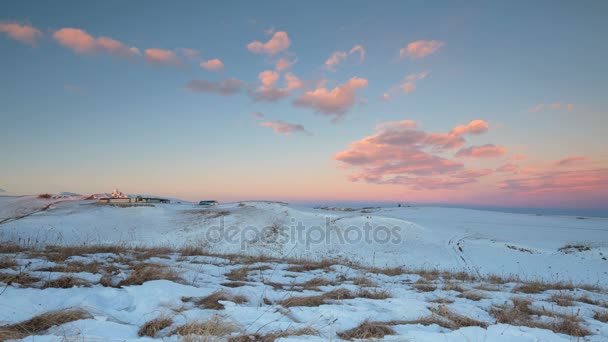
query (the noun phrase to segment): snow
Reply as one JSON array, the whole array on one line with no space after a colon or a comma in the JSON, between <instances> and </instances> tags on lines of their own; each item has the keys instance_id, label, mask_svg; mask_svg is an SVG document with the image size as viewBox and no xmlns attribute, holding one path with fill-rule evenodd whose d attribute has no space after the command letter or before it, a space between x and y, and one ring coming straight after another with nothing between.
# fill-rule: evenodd
<instances>
[{"instance_id":1,"label":"snow","mask_svg":"<svg viewBox=\"0 0 608 342\"><path fill-rule=\"evenodd\" d=\"M543 329L497 323L489 309L508 303L512 298L526 296L532 300L531 307L563 314L577 314L591 334L583 340L599 341L608 339L608 325L592 318L596 311L607 310L594 304L575 302L573 307L560 307L550 300L551 294L562 291L550 290L535 294L513 293L514 283L496 284L496 291L474 290L487 297L477 301L458 297L461 292L443 289L449 281L440 277L433 282L435 290L426 292L416 291L415 282L426 280L416 269L436 269L454 272L463 271L476 276L495 274L506 276L514 274L523 278L601 285L608 283L608 218L581 219L564 216L542 216L435 207L412 207L346 211L313 209L269 202L251 202L224 204L211 208L202 208L187 202L125 208L105 205L77 196L48 200L31 197L0 197L0 242L14 242L37 250L49 245L85 245L108 244L130 247L165 247L204 246L209 255L154 255L142 260L133 257L137 252L132 250L118 263L119 257L111 252L71 256L65 262L97 262L120 267L113 275L117 282L127 277L134 263L143 262L164 265L178 271L184 281L152 280L139 285L106 288L100 284L101 274L36 271L64 263L47 261L44 254L23 252L0 257L14 257L19 267L0 269L0 273L17 274L24 270L45 282L68 274L91 285L66 288L42 288L40 283L28 287L15 284L3 285L0 296L0 326L17 323L52 310L80 307L90 313L92 317L53 327L36 337L24 337L24 341L61 341L67 336L85 340L108 341L154 340L136 335L140 326L152 319L165 314L173 318L172 326L161 331L157 337L167 341L179 340L169 332L177 326L193 320L206 320L218 314L225 320L239 325L234 335L272 332L309 327L316 329L320 336L290 336L281 340L339 340L337 334L367 321L409 321L430 315L436 298L450 299L452 303L444 304L450 311L488 324L487 328L472 326L452 330L435 325L399 324L392 326L397 334L384 336L387 341L572 341L574 337ZM318 295L340 287L355 292L365 286L351 283L354 277L366 277L391 296L385 299L361 298L330 300L319 306L283 307L279 302L289 297ZM222 302L224 310L205 309L183 301L183 297L205 297L221 289L248 299L246 303ZM339 241L348 232L364 232L368 223L372 233L381 227L398 228L402 238L395 241ZM328 259L340 260L330 267L294 272L287 269L298 259ZM268 267L249 271L243 287L226 287L228 272L243 267L253 268ZM576 289L567 292L575 296L585 296L598 303L608 303L606 290L592 291ZM275 257L274 261L245 264L233 255L263 255ZM372 271L372 267L405 266L405 274L387 275ZM327 279L333 284L305 290L299 285L316 277ZM236 238L212 239L223 224L224 234L233 226ZM458 284L469 292L480 282L459 280ZM297 224L302 224L304 239L297 239ZM324 238L314 241L314 232L329 232ZM565 245L581 245L587 248L561 250ZM266 238L254 240L247 233ZM272 283L284 284L282 288L273 288Z\"/></svg>"}]
</instances>

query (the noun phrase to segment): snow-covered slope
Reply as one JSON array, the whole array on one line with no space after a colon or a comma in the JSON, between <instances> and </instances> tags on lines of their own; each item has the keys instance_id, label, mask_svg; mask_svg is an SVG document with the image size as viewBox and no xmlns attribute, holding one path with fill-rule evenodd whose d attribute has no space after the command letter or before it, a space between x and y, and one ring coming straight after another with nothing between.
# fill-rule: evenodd
<instances>
[{"instance_id":1,"label":"snow-covered slope","mask_svg":"<svg viewBox=\"0 0 608 342\"><path fill-rule=\"evenodd\" d=\"M436 268L455 271L463 270L473 274L516 274L524 278L536 278L591 283L608 283L608 219L600 218L583 219L564 216L542 216L447 208L424 207L391 208L345 211L313 209L269 202L252 202L224 204L211 208L202 208L192 203L158 204L152 207L115 207L77 199L46 200L30 197L3 197L0 202L0 215L5 221L0 227L0 240L42 245L118 244L137 246L178 246L202 244L215 253L266 254L279 257L338 258L373 266L405 266L413 268ZM47 210L38 211L53 202ZM12 216L22 218L11 221Z\"/></svg>"}]
</instances>

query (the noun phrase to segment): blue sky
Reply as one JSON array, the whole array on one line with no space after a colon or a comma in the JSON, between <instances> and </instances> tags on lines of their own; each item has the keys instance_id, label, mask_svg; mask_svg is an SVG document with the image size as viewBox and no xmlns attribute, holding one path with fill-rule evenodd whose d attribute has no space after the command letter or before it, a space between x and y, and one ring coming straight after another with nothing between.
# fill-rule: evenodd
<instances>
[{"instance_id":1,"label":"blue sky","mask_svg":"<svg viewBox=\"0 0 608 342\"><path fill-rule=\"evenodd\" d=\"M50 4L24 1L0 3L2 74L5 81L1 83L0 187L14 194L63 191L100 192L116 187L126 192L153 193L188 198L211 197L227 200L262 198L299 201L321 199L387 201L405 198L423 201L477 204L564 206L597 204L597 199L608 199L606 187L596 185L606 177L607 139L603 131L606 126L606 43L605 2L459 2L340 2L328 3L265 2L261 5L245 2L122 3L118 2L88 3L60 1ZM378 133L377 124L413 120L419 132L448 133L456 126L482 119L488 129L466 136L466 144L453 151L414 146L429 155L460 163L456 171L433 170L379 174L386 166L411 162L412 156L399 151L400 159L385 159L395 147L412 152L413 146L374 146L366 165L335 158L341 152L363 153L351 145ZM292 103L305 94L320 88L330 91L355 77L367 80L367 85L355 90L356 101L340 114L320 115L313 106L299 107ZM274 63L281 56L295 62L289 70L278 72L280 87L286 73L292 73L306 84L276 102L257 101L249 94L259 86L258 74L275 69ZM141 52L137 58L122 58L102 50L82 54L60 42L54 34L64 28L78 29L93 37L109 37ZM229 96L191 91L185 86L194 79L217 82L233 77L245 83L240 93ZM275 54L255 54L246 46L254 41L269 42L278 31L289 35L289 47ZM501 154L481 158L453 159L459 149L488 144L505 147ZM439 50L419 58L400 57L400 50L415 42L441 42ZM168 50L183 62L181 66L145 62L145 48ZM12 37L9 24L32 27L40 32L34 42ZM438 186L436 181L462 179L461 171L494 170L458 185ZM279 135L263 122L302 125L311 135L295 131ZM407 75L428 73L409 94L399 90ZM323 66L331 54L342 51L348 56L332 71ZM198 63L217 58L223 62L223 71L211 71L200 67ZM556 174L555 163L572 156L581 158L565 163L563 173ZM358 44L366 50L363 61L348 51ZM180 53L180 48L196 50L201 58L192 60ZM497 174L498 167L514 163L518 170ZM251 116L255 111L265 114L261 120ZM386 93L392 94L388 102L379 98ZM348 175L365 175L354 182ZM561 104L552 111L550 104ZM542 104L544 109L530 112Z\"/></svg>"}]
</instances>

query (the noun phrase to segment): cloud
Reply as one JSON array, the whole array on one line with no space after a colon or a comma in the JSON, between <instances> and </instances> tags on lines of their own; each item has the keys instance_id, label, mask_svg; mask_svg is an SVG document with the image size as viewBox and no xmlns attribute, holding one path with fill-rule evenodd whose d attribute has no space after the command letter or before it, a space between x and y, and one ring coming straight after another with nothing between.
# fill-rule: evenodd
<instances>
[{"instance_id":1,"label":"cloud","mask_svg":"<svg viewBox=\"0 0 608 342\"><path fill-rule=\"evenodd\" d=\"M559 160L555 162L555 165L560 166L569 166L575 164L576 164L582 161L586 161L588 158L584 156L583 156L573 155L575 156L570 156Z\"/></svg>"},{"instance_id":2,"label":"cloud","mask_svg":"<svg viewBox=\"0 0 608 342\"><path fill-rule=\"evenodd\" d=\"M463 163L447 159L435 153L458 147L465 143L464 139L460 134L477 134L478 130L474 129L454 129L449 133L428 133L418 129L416 122L408 120L381 123L376 126L375 133L352 143L347 149L334 155L333 159L340 162L342 166L356 168L360 170L348 177L350 181L363 181L376 184L395 184L404 185L414 189L448 189L475 182L481 177L487 176L493 173L491 169L475 170L466 170ZM467 127L478 127L479 123L472 122Z\"/></svg>"},{"instance_id":3,"label":"cloud","mask_svg":"<svg viewBox=\"0 0 608 342\"><path fill-rule=\"evenodd\" d=\"M238 93L242 90L244 86L244 82L240 80L234 78L230 78L219 82L212 82L198 79L192 80L187 83L186 88L194 92L209 93L213 93L225 96L232 95Z\"/></svg>"},{"instance_id":4,"label":"cloud","mask_svg":"<svg viewBox=\"0 0 608 342\"><path fill-rule=\"evenodd\" d=\"M108 37L94 37L86 32L85 30L74 28L63 28L53 32L53 38L60 44L80 54L91 54L106 53L115 56L126 58L132 58L140 55L140 51L135 47L129 47L123 43Z\"/></svg>"},{"instance_id":5,"label":"cloud","mask_svg":"<svg viewBox=\"0 0 608 342\"><path fill-rule=\"evenodd\" d=\"M423 72L412 74L410 74L406 76L403 83L398 86L400 87L405 94L408 94L416 90L416 82L425 78L428 76L429 72L425 71Z\"/></svg>"},{"instance_id":6,"label":"cloud","mask_svg":"<svg viewBox=\"0 0 608 342\"><path fill-rule=\"evenodd\" d=\"M200 63L200 66L208 70L216 71L220 71L224 69L224 65L222 61L218 59L213 59Z\"/></svg>"},{"instance_id":7,"label":"cloud","mask_svg":"<svg viewBox=\"0 0 608 342\"><path fill-rule=\"evenodd\" d=\"M281 58L276 62L275 66L275 70L281 72L287 70L293 66L294 63L295 65L295 61L292 61L286 58Z\"/></svg>"},{"instance_id":8,"label":"cloud","mask_svg":"<svg viewBox=\"0 0 608 342\"><path fill-rule=\"evenodd\" d=\"M390 101L392 97L391 96L389 93L385 93L380 96L380 98L381 100L386 101Z\"/></svg>"},{"instance_id":9,"label":"cloud","mask_svg":"<svg viewBox=\"0 0 608 342\"><path fill-rule=\"evenodd\" d=\"M181 59L175 55L175 53L169 50L164 50L155 48L145 49L144 54L145 58L149 63L161 65L163 64L176 66L179 67L183 66Z\"/></svg>"},{"instance_id":10,"label":"cloud","mask_svg":"<svg viewBox=\"0 0 608 342\"><path fill-rule=\"evenodd\" d=\"M298 132L310 135L310 133L305 129L303 125L287 123L282 121L270 121L268 122L264 122L259 125L266 127L271 127L276 134L285 135L289 135L293 133Z\"/></svg>"},{"instance_id":11,"label":"cloud","mask_svg":"<svg viewBox=\"0 0 608 342\"><path fill-rule=\"evenodd\" d=\"M256 119L262 119L266 116L261 112L254 112L250 114L252 115L251 116Z\"/></svg>"},{"instance_id":12,"label":"cloud","mask_svg":"<svg viewBox=\"0 0 608 342\"><path fill-rule=\"evenodd\" d=\"M272 37L268 42L264 43L258 41L254 41L248 44L247 45L247 49L252 52L258 54L263 54L274 55L280 52L284 51L288 49L290 45L290 40L287 33L282 31L279 31L274 33Z\"/></svg>"},{"instance_id":13,"label":"cloud","mask_svg":"<svg viewBox=\"0 0 608 342\"><path fill-rule=\"evenodd\" d=\"M496 169L496 172L510 172L514 171L518 169L518 165L514 164L506 164L501 166Z\"/></svg>"},{"instance_id":14,"label":"cloud","mask_svg":"<svg viewBox=\"0 0 608 342\"><path fill-rule=\"evenodd\" d=\"M474 120L466 125L460 125L455 127L450 133L458 135L467 134L481 134L487 132L488 128L488 124L482 120Z\"/></svg>"},{"instance_id":15,"label":"cloud","mask_svg":"<svg viewBox=\"0 0 608 342\"><path fill-rule=\"evenodd\" d=\"M346 59L347 55L346 52L340 51L336 51L338 52L334 52L326 61L325 64L325 68L328 70L334 71L336 66L343 60Z\"/></svg>"},{"instance_id":16,"label":"cloud","mask_svg":"<svg viewBox=\"0 0 608 342\"><path fill-rule=\"evenodd\" d=\"M347 82L329 90L322 85L313 90L305 92L293 102L295 106L312 108L318 113L329 116L333 116L333 121L339 120L356 102L356 92L359 90L368 86L368 81L363 78L353 77Z\"/></svg>"},{"instance_id":17,"label":"cloud","mask_svg":"<svg viewBox=\"0 0 608 342\"><path fill-rule=\"evenodd\" d=\"M527 158L527 155L523 154L515 154L510 157L514 160L519 161L519 160L523 160Z\"/></svg>"},{"instance_id":18,"label":"cloud","mask_svg":"<svg viewBox=\"0 0 608 342\"><path fill-rule=\"evenodd\" d=\"M324 68L330 71L335 71L336 66L346 59L350 55L354 53L358 53L360 61L361 63L365 58L366 53L364 48L360 45L356 45L347 53L344 51L336 51L327 59L325 63Z\"/></svg>"},{"instance_id":19,"label":"cloud","mask_svg":"<svg viewBox=\"0 0 608 342\"><path fill-rule=\"evenodd\" d=\"M7 191L1 188L0 189L0 193L2 193L7 192Z\"/></svg>"},{"instance_id":20,"label":"cloud","mask_svg":"<svg viewBox=\"0 0 608 342\"><path fill-rule=\"evenodd\" d=\"M200 60L200 53L196 50L189 48L177 48L176 50L182 55L191 60L195 61Z\"/></svg>"},{"instance_id":21,"label":"cloud","mask_svg":"<svg viewBox=\"0 0 608 342\"><path fill-rule=\"evenodd\" d=\"M444 46L444 42L433 40L428 41L420 40L408 44L408 45L400 50L400 58L407 57L411 59L418 59L423 58L432 54Z\"/></svg>"},{"instance_id":22,"label":"cloud","mask_svg":"<svg viewBox=\"0 0 608 342\"><path fill-rule=\"evenodd\" d=\"M498 146L491 144L488 144L480 146L473 146L459 150L455 155L457 157L485 158L497 157L505 154L507 150L502 146Z\"/></svg>"},{"instance_id":23,"label":"cloud","mask_svg":"<svg viewBox=\"0 0 608 342\"><path fill-rule=\"evenodd\" d=\"M82 95L86 94L86 90L79 86L66 84L65 86L64 84L64 89L77 94Z\"/></svg>"},{"instance_id":24,"label":"cloud","mask_svg":"<svg viewBox=\"0 0 608 342\"><path fill-rule=\"evenodd\" d=\"M608 189L608 168L598 168L596 169L565 171L551 171L538 173L528 177L516 178L505 180L499 184L499 188L505 190L528 194L534 194L553 193L558 192L571 194L574 192L592 192L596 193L601 189Z\"/></svg>"},{"instance_id":25,"label":"cloud","mask_svg":"<svg viewBox=\"0 0 608 342\"><path fill-rule=\"evenodd\" d=\"M527 110L531 113L536 113L544 111L555 111L560 110L565 108L567 111L571 111L574 109L574 105L572 103L568 103L564 105L562 102L558 102L554 103L548 104L541 103Z\"/></svg>"},{"instance_id":26,"label":"cloud","mask_svg":"<svg viewBox=\"0 0 608 342\"><path fill-rule=\"evenodd\" d=\"M37 42L42 36L42 32L36 28L32 26L28 25L23 25L15 23L0 22L0 32L4 32L10 38L33 46L37 46Z\"/></svg>"},{"instance_id":27,"label":"cloud","mask_svg":"<svg viewBox=\"0 0 608 342\"><path fill-rule=\"evenodd\" d=\"M286 85L282 89L276 86L280 78L280 74L278 72L271 70L267 70L259 73L258 78L261 84L256 90L252 92L252 97L257 101L267 101L274 102L290 95L292 90L302 88L303 82L297 77L294 74L290 73L285 74L284 78Z\"/></svg>"},{"instance_id":28,"label":"cloud","mask_svg":"<svg viewBox=\"0 0 608 342\"><path fill-rule=\"evenodd\" d=\"M359 53L360 61L361 62L363 62L366 56L366 52L364 48L360 45L354 45L349 52L349 54L358 53Z\"/></svg>"}]
</instances>

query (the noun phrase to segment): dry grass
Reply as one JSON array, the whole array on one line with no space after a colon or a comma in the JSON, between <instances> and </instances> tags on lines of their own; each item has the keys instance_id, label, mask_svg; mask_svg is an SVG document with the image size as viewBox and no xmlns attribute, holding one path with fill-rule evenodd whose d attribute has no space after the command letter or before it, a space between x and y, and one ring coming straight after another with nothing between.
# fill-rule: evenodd
<instances>
[{"instance_id":1,"label":"dry grass","mask_svg":"<svg viewBox=\"0 0 608 342\"><path fill-rule=\"evenodd\" d=\"M0 329L0 341L4 341L14 339L21 339L25 337L42 333L52 327L68 323L74 321L91 317L86 311L79 309L66 309L64 310L48 312L34 317L28 320L16 324L1 326Z\"/></svg>"},{"instance_id":2,"label":"dry grass","mask_svg":"<svg viewBox=\"0 0 608 342\"><path fill-rule=\"evenodd\" d=\"M134 248L135 254L135 259L140 260L147 260L153 257L163 258L168 259L170 254L174 252L174 250L168 247L157 247L141 248Z\"/></svg>"},{"instance_id":3,"label":"dry grass","mask_svg":"<svg viewBox=\"0 0 608 342\"><path fill-rule=\"evenodd\" d=\"M608 311L595 311L594 314L593 318L598 321L605 323L608 323Z\"/></svg>"},{"instance_id":4,"label":"dry grass","mask_svg":"<svg viewBox=\"0 0 608 342\"><path fill-rule=\"evenodd\" d=\"M334 260L325 259L320 261L304 260L299 260L299 265L291 265L284 270L291 272L307 272L319 269L328 270L333 265L339 263Z\"/></svg>"},{"instance_id":5,"label":"dry grass","mask_svg":"<svg viewBox=\"0 0 608 342\"><path fill-rule=\"evenodd\" d=\"M392 335L396 333L393 328L388 325L374 322L365 321L358 326L352 329L339 333L338 334L339 337L346 340L361 339L373 339L382 338L387 335Z\"/></svg>"},{"instance_id":6,"label":"dry grass","mask_svg":"<svg viewBox=\"0 0 608 342\"><path fill-rule=\"evenodd\" d=\"M243 282L235 281L237 282L229 282L221 283L220 285L231 288L235 288L244 286L248 285L247 283Z\"/></svg>"},{"instance_id":7,"label":"dry grass","mask_svg":"<svg viewBox=\"0 0 608 342\"><path fill-rule=\"evenodd\" d=\"M284 307L294 307L299 306L314 307L326 304L328 300L334 300L351 299L355 298L353 294L347 289L340 288L340 289L333 290L320 295L300 297L291 297L284 300L279 303Z\"/></svg>"},{"instance_id":8,"label":"dry grass","mask_svg":"<svg viewBox=\"0 0 608 342\"><path fill-rule=\"evenodd\" d=\"M530 281L519 285L513 289L513 292L520 292L530 294L536 294L541 293L547 290L574 290L575 288L574 284L561 282L555 283L550 283L542 281Z\"/></svg>"},{"instance_id":9,"label":"dry grass","mask_svg":"<svg viewBox=\"0 0 608 342\"><path fill-rule=\"evenodd\" d=\"M452 330L458 329L458 327L452 322L440 316L436 315L432 315L428 316L422 317L414 320L395 320L382 323L389 325L416 325L418 324L427 326L432 325L437 325L444 328Z\"/></svg>"},{"instance_id":10,"label":"dry grass","mask_svg":"<svg viewBox=\"0 0 608 342\"><path fill-rule=\"evenodd\" d=\"M246 280L248 275L249 269L248 267L242 267L240 268L236 268L232 270L228 273L226 275L227 279L231 280L232 281L244 281Z\"/></svg>"},{"instance_id":11,"label":"dry grass","mask_svg":"<svg viewBox=\"0 0 608 342\"><path fill-rule=\"evenodd\" d=\"M412 285L417 291L422 292L431 292L436 290L437 288L436 286L432 284L418 283L413 285Z\"/></svg>"},{"instance_id":12,"label":"dry grass","mask_svg":"<svg viewBox=\"0 0 608 342\"><path fill-rule=\"evenodd\" d=\"M25 251L27 249L17 244L9 242L3 242L1 243L0 244L0 254L13 254Z\"/></svg>"},{"instance_id":13,"label":"dry grass","mask_svg":"<svg viewBox=\"0 0 608 342\"><path fill-rule=\"evenodd\" d=\"M155 280L167 280L182 284L184 281L179 274L175 270L165 266L157 264L137 264L127 278L121 281L118 285L119 286L141 285L145 282Z\"/></svg>"},{"instance_id":14,"label":"dry grass","mask_svg":"<svg viewBox=\"0 0 608 342\"><path fill-rule=\"evenodd\" d=\"M62 276L56 279L45 282L42 287L43 289L50 288L61 288L65 289L80 286L90 286L89 283L81 279L69 276Z\"/></svg>"},{"instance_id":15,"label":"dry grass","mask_svg":"<svg viewBox=\"0 0 608 342\"><path fill-rule=\"evenodd\" d=\"M138 331L138 336L143 337L141 336L155 337L158 332L172 325L173 321L171 318L162 316L157 318L156 318L146 322Z\"/></svg>"},{"instance_id":16,"label":"dry grass","mask_svg":"<svg viewBox=\"0 0 608 342\"><path fill-rule=\"evenodd\" d=\"M461 292L461 293L466 291L461 285L455 282L451 281L447 282L443 285L442 290L447 291L452 291Z\"/></svg>"},{"instance_id":17,"label":"dry grass","mask_svg":"<svg viewBox=\"0 0 608 342\"><path fill-rule=\"evenodd\" d=\"M39 194L38 197L40 199L51 199L52 197L52 195L47 193L43 194Z\"/></svg>"},{"instance_id":18,"label":"dry grass","mask_svg":"<svg viewBox=\"0 0 608 342\"><path fill-rule=\"evenodd\" d=\"M206 244L202 243L195 245L191 245L185 246L179 250L177 251L183 256L201 256L209 254Z\"/></svg>"},{"instance_id":19,"label":"dry grass","mask_svg":"<svg viewBox=\"0 0 608 342\"><path fill-rule=\"evenodd\" d=\"M566 293L561 292L556 294L552 294L550 298L550 301L555 302L557 305L567 307L573 306L574 305L573 301L576 299L571 295Z\"/></svg>"},{"instance_id":20,"label":"dry grass","mask_svg":"<svg viewBox=\"0 0 608 342\"><path fill-rule=\"evenodd\" d=\"M402 267L382 268L377 267L373 267L367 269L368 272L387 275L388 276L397 276L406 273L406 270Z\"/></svg>"},{"instance_id":21,"label":"dry grass","mask_svg":"<svg viewBox=\"0 0 608 342\"><path fill-rule=\"evenodd\" d=\"M473 287L474 289L484 291L493 292L497 292L502 290L499 287L487 284L483 283L485 284L480 284Z\"/></svg>"},{"instance_id":22,"label":"dry grass","mask_svg":"<svg viewBox=\"0 0 608 342\"><path fill-rule=\"evenodd\" d=\"M15 269L17 266L18 265L14 257L9 257L8 256L0 258L0 269Z\"/></svg>"},{"instance_id":23,"label":"dry grass","mask_svg":"<svg viewBox=\"0 0 608 342\"><path fill-rule=\"evenodd\" d=\"M438 298L430 300L429 301L429 302L439 304L450 304L454 303L454 300L446 297L438 297Z\"/></svg>"},{"instance_id":24,"label":"dry grass","mask_svg":"<svg viewBox=\"0 0 608 342\"><path fill-rule=\"evenodd\" d=\"M459 294L457 297L462 298L463 298L474 301L478 301L482 299L487 299L488 297L481 294L475 291L470 291Z\"/></svg>"},{"instance_id":25,"label":"dry grass","mask_svg":"<svg viewBox=\"0 0 608 342\"><path fill-rule=\"evenodd\" d=\"M241 295L233 295L226 291L221 290L215 292L208 296L201 298L192 300L198 307L206 309L221 310L225 308L223 304L219 303L219 301L230 301L239 304L245 303L248 301L246 297ZM186 300L190 302L190 299Z\"/></svg>"},{"instance_id":26,"label":"dry grass","mask_svg":"<svg viewBox=\"0 0 608 342\"><path fill-rule=\"evenodd\" d=\"M238 330L238 326L231 322L226 321L219 316L215 316L206 321L193 321L177 327L171 332L171 335L177 335L185 337L194 335L203 336L226 336Z\"/></svg>"},{"instance_id":27,"label":"dry grass","mask_svg":"<svg viewBox=\"0 0 608 342\"><path fill-rule=\"evenodd\" d=\"M375 289L371 290L367 289L359 289L355 294L356 299L357 298L363 298L379 300L387 299L392 297L390 293L387 291L379 289Z\"/></svg>"},{"instance_id":28,"label":"dry grass","mask_svg":"<svg viewBox=\"0 0 608 342\"><path fill-rule=\"evenodd\" d=\"M30 276L27 272L20 272L22 273L14 274L0 273L0 282L7 285L11 285L16 283L23 287L32 287L32 285L42 280L38 278Z\"/></svg>"},{"instance_id":29,"label":"dry grass","mask_svg":"<svg viewBox=\"0 0 608 342\"><path fill-rule=\"evenodd\" d=\"M280 338L285 338L291 336L318 336L319 332L315 329L311 327L304 327L306 328L292 329L285 330L283 331L270 333L265 335L255 334L243 335L231 337L228 340L228 342L273 342Z\"/></svg>"},{"instance_id":30,"label":"dry grass","mask_svg":"<svg viewBox=\"0 0 608 342\"><path fill-rule=\"evenodd\" d=\"M479 321L463 315L458 314L449 310L446 306L440 305L436 308L429 308L433 313L446 319L455 324L457 328L473 326L478 326L483 328L487 328L488 324L484 322Z\"/></svg>"},{"instance_id":31,"label":"dry grass","mask_svg":"<svg viewBox=\"0 0 608 342\"><path fill-rule=\"evenodd\" d=\"M551 330L555 332L579 337L588 335L591 333L580 324L580 318L576 315L572 315L556 314L552 312L530 308L531 303L529 299L517 298L513 298L513 306L504 306L491 308L490 312L496 319L498 323L503 323L518 326L524 326ZM545 321L540 321L535 317L542 316L546 316L553 317L553 321L549 322Z\"/></svg>"},{"instance_id":32,"label":"dry grass","mask_svg":"<svg viewBox=\"0 0 608 342\"><path fill-rule=\"evenodd\" d=\"M102 264L96 261L89 263L85 263L78 261L73 261L66 264L61 264L49 267L37 269L37 271L48 272L56 272L73 273L86 272L94 274L99 274L102 267Z\"/></svg>"},{"instance_id":33,"label":"dry grass","mask_svg":"<svg viewBox=\"0 0 608 342\"><path fill-rule=\"evenodd\" d=\"M352 281L353 285L369 287L374 287L378 285L367 277L361 276L358 277L356 277L348 279L348 280Z\"/></svg>"},{"instance_id":34,"label":"dry grass","mask_svg":"<svg viewBox=\"0 0 608 342\"><path fill-rule=\"evenodd\" d=\"M79 246L54 246L50 245L45 247L44 250L36 251L33 254L40 257L43 257L52 262L62 262L73 256L83 256L93 254L105 253L120 254L125 254L128 252L128 248L124 246L114 245L101 245Z\"/></svg>"},{"instance_id":35,"label":"dry grass","mask_svg":"<svg viewBox=\"0 0 608 342\"><path fill-rule=\"evenodd\" d=\"M319 287L322 286L333 286L338 285L337 282L332 281L325 278L320 277L316 277L314 278L309 280L301 284L302 288L306 290L320 291Z\"/></svg>"}]
</instances>

